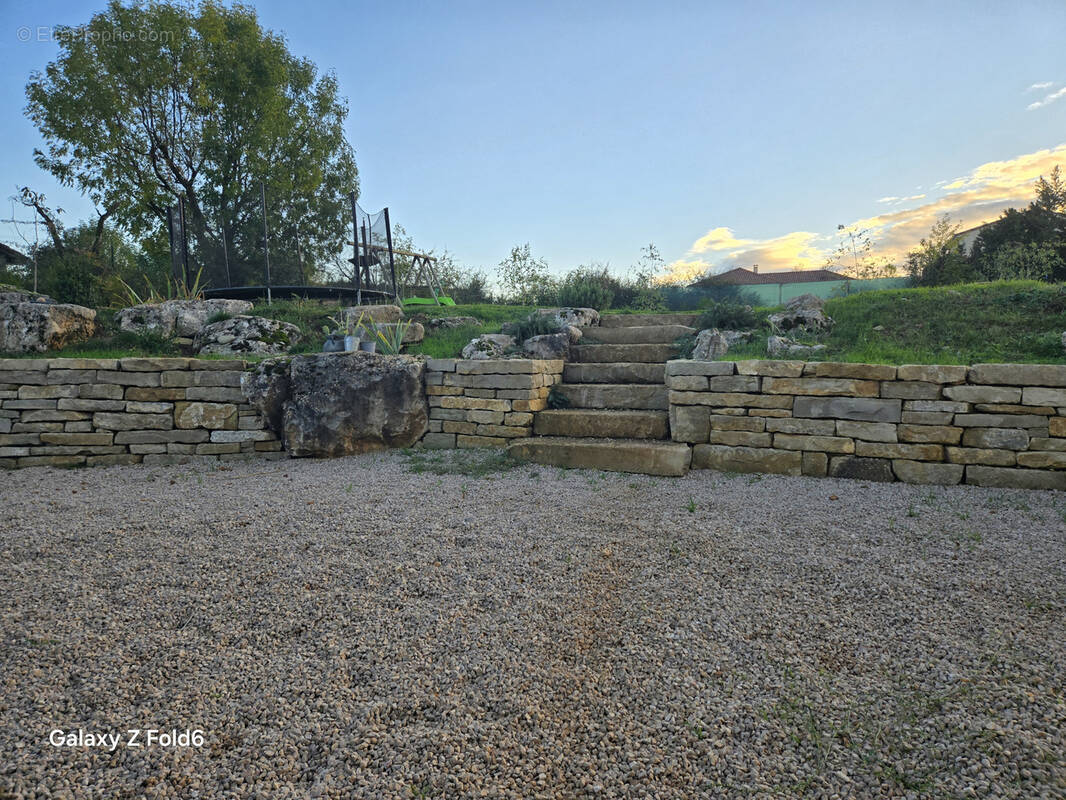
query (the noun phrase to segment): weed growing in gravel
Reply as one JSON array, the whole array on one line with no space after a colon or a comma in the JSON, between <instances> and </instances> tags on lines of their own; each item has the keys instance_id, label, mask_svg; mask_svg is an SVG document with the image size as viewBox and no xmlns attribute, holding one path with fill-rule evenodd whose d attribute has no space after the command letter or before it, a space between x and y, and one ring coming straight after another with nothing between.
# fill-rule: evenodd
<instances>
[{"instance_id":1,"label":"weed growing in gravel","mask_svg":"<svg viewBox=\"0 0 1066 800\"><path fill-rule=\"evenodd\" d=\"M696 505L693 498L690 496L688 503L684 507L690 514L694 514L696 509Z\"/></svg>"},{"instance_id":2,"label":"weed growing in gravel","mask_svg":"<svg viewBox=\"0 0 1066 800\"><path fill-rule=\"evenodd\" d=\"M409 472L416 474L428 473L437 475L452 474L489 479L523 465L523 463L509 457L506 453L498 451L459 450L449 451L420 451L410 450L403 452Z\"/></svg>"}]
</instances>

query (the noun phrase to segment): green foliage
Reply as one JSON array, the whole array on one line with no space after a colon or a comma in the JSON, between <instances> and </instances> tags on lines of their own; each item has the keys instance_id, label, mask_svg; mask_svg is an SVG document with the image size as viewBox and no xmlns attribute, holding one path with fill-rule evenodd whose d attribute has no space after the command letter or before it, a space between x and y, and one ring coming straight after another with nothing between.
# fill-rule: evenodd
<instances>
[{"instance_id":1,"label":"green foliage","mask_svg":"<svg viewBox=\"0 0 1066 800\"><path fill-rule=\"evenodd\" d=\"M1041 175L1037 182L1036 191L1036 205L1045 210L1051 212L1066 213L1066 180L1063 179L1060 166L1056 165L1050 174L1050 178L1046 179Z\"/></svg>"},{"instance_id":2,"label":"green foliage","mask_svg":"<svg viewBox=\"0 0 1066 800\"><path fill-rule=\"evenodd\" d=\"M535 312L524 318L502 325L502 332L515 338L516 342L520 343L533 336L558 333L560 329L559 319L553 314L544 314Z\"/></svg>"},{"instance_id":3,"label":"green foliage","mask_svg":"<svg viewBox=\"0 0 1066 800\"><path fill-rule=\"evenodd\" d=\"M716 302L707 307L700 315L693 327L699 330L714 328L722 330L745 330L757 327L761 323L751 306L728 302Z\"/></svg>"},{"instance_id":4,"label":"green foliage","mask_svg":"<svg viewBox=\"0 0 1066 800\"><path fill-rule=\"evenodd\" d=\"M618 284L617 280L610 275L606 267L593 265L572 270L561 283L558 290L558 304L567 307L583 307L604 310L611 308L615 298L614 286Z\"/></svg>"},{"instance_id":5,"label":"green foliage","mask_svg":"<svg viewBox=\"0 0 1066 800\"><path fill-rule=\"evenodd\" d=\"M294 277L297 228L304 260L313 268L341 250L346 237L347 193L357 187L354 155L343 131L348 108L331 73L319 74L312 62L291 55L282 36L262 29L252 6L204 2L198 5L170 2L123 4L115 0L81 27L57 27L58 57L42 72L33 72L27 86L27 114L44 138L44 147L35 154L35 162L65 185L78 189L134 236L157 235L164 223L164 209L185 199L193 262L205 265L208 280L216 284L224 282L223 234L234 282L260 275L262 223L259 201L260 181L265 181L276 281ZM115 37L113 31L159 33L158 37Z\"/></svg>"},{"instance_id":6,"label":"green foliage","mask_svg":"<svg viewBox=\"0 0 1066 800\"><path fill-rule=\"evenodd\" d=\"M389 325L382 325L371 322L363 326L363 330L370 334L370 340L375 341L380 352L389 355L399 354L403 349L403 341L411 323L407 322L401 322Z\"/></svg>"},{"instance_id":7,"label":"green foliage","mask_svg":"<svg viewBox=\"0 0 1066 800\"><path fill-rule=\"evenodd\" d=\"M554 305L557 298L557 284L549 275L546 261L533 257L529 243L512 248L510 255L499 263L497 270L505 299L510 303L522 305Z\"/></svg>"},{"instance_id":8,"label":"green foliage","mask_svg":"<svg viewBox=\"0 0 1066 800\"><path fill-rule=\"evenodd\" d=\"M523 463L509 457L504 450L439 450L435 451L417 450L404 450L403 453L407 460L408 471L415 474L454 475L491 479L504 472L520 467Z\"/></svg>"},{"instance_id":9,"label":"green foliage","mask_svg":"<svg viewBox=\"0 0 1066 800\"><path fill-rule=\"evenodd\" d=\"M895 276L897 267L886 258L873 256L873 245L869 230L854 226L847 226L840 224L837 228L840 239L837 247L826 261L826 269L838 271L852 278L863 280Z\"/></svg>"},{"instance_id":10,"label":"green foliage","mask_svg":"<svg viewBox=\"0 0 1066 800\"><path fill-rule=\"evenodd\" d=\"M478 304L443 308L431 306L420 309L421 314L432 317L445 316L472 316L481 321L481 325L452 328L428 329L423 342L408 346L407 352L412 354L419 353L435 358L452 358L459 357L464 346L483 333L499 333L503 324L525 318L532 309L526 306L513 306L494 304Z\"/></svg>"},{"instance_id":11,"label":"green foliage","mask_svg":"<svg viewBox=\"0 0 1066 800\"><path fill-rule=\"evenodd\" d=\"M1051 281L1055 275L1066 273L1066 263L1052 244L1031 242L1025 243L1011 242L1001 246L990 254L985 263L985 272L988 277L1000 280L1028 280Z\"/></svg>"},{"instance_id":12,"label":"green foliage","mask_svg":"<svg viewBox=\"0 0 1066 800\"><path fill-rule=\"evenodd\" d=\"M121 300L127 306L146 304L154 304L170 300L194 300L203 299L203 286L202 279L203 270L201 266L191 284L186 284L184 280L173 281L168 273L164 278L164 282L157 288L147 275L141 275L145 284L145 289L143 293L138 293L129 283L117 278L124 290Z\"/></svg>"},{"instance_id":13,"label":"green foliage","mask_svg":"<svg viewBox=\"0 0 1066 800\"><path fill-rule=\"evenodd\" d=\"M966 282L979 278L978 273L957 237L959 226L951 222L949 215L943 214L933 225L928 236L921 239L918 248L908 253L906 259L906 270L917 286L932 286Z\"/></svg>"}]
</instances>

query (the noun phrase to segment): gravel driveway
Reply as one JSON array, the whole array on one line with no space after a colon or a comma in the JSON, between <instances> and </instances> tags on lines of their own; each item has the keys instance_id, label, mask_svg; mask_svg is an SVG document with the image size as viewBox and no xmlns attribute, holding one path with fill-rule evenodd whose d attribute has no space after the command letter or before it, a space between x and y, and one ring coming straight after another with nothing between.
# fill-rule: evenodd
<instances>
[{"instance_id":1,"label":"gravel driveway","mask_svg":"<svg viewBox=\"0 0 1066 800\"><path fill-rule=\"evenodd\" d=\"M486 453L411 455L394 452L339 460L60 471L29 469L0 475L0 797L367 797L1066 797L1066 495L1051 493L700 473L669 479L524 466L498 471ZM150 731L203 731L202 746L129 746L132 729L143 744ZM65 746L79 732L119 736L118 746ZM488 475L433 474L479 460Z\"/></svg>"}]
</instances>

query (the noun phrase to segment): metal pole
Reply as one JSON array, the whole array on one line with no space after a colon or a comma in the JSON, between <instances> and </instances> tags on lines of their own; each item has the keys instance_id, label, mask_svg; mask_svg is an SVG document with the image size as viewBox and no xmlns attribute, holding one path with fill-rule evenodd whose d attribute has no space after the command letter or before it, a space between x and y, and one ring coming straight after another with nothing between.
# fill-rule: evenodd
<instances>
[{"instance_id":1,"label":"metal pole","mask_svg":"<svg viewBox=\"0 0 1066 800\"><path fill-rule=\"evenodd\" d=\"M384 210L384 217L386 228L386 232L390 272L394 299L399 299L397 288L393 249L393 243L391 233L391 226L388 206Z\"/></svg>"},{"instance_id":2,"label":"metal pole","mask_svg":"<svg viewBox=\"0 0 1066 800\"><path fill-rule=\"evenodd\" d=\"M232 288L232 283L228 258L228 251L224 223L223 221L220 225L224 255L224 259L227 279L227 287Z\"/></svg>"},{"instance_id":3,"label":"metal pole","mask_svg":"<svg viewBox=\"0 0 1066 800\"><path fill-rule=\"evenodd\" d=\"M272 305L271 286L271 281L269 255L269 244L265 194L265 181L261 181L261 203L263 218L264 244L265 263L267 298L268 305Z\"/></svg>"},{"instance_id":4,"label":"metal pole","mask_svg":"<svg viewBox=\"0 0 1066 800\"><path fill-rule=\"evenodd\" d=\"M369 261L370 253L367 226L361 219L360 226L362 233L362 239L364 252L363 257L363 263L365 263L367 272L366 277L369 279ZM361 292L364 275L362 264L356 264L359 271L359 287L357 293L357 300L361 306ZM368 289L369 287L369 280L368 281Z\"/></svg>"},{"instance_id":5,"label":"metal pole","mask_svg":"<svg viewBox=\"0 0 1066 800\"><path fill-rule=\"evenodd\" d=\"M297 225L296 230L296 240L298 263L300 281L302 286L306 285L306 281L302 259L302 255L300 241L299 227Z\"/></svg>"},{"instance_id":6,"label":"metal pole","mask_svg":"<svg viewBox=\"0 0 1066 800\"><path fill-rule=\"evenodd\" d=\"M357 284L358 278L356 272L358 265L358 231L356 195L354 191L349 194L352 216L353 244L353 257L352 261L353 267L353 284Z\"/></svg>"},{"instance_id":7,"label":"metal pole","mask_svg":"<svg viewBox=\"0 0 1066 800\"><path fill-rule=\"evenodd\" d=\"M179 263L175 233L175 223L174 206L167 206L167 218L168 234L171 262L171 276L176 281L180 279Z\"/></svg>"}]
</instances>

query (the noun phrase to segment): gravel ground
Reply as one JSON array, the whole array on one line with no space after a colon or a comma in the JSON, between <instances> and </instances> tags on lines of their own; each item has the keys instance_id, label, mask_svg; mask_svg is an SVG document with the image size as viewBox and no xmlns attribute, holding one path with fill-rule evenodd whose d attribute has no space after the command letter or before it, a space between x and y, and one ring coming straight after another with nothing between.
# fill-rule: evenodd
<instances>
[{"instance_id":1,"label":"gravel ground","mask_svg":"<svg viewBox=\"0 0 1066 800\"><path fill-rule=\"evenodd\" d=\"M1049 493L699 473L668 479L524 466L481 476L431 472L451 459L468 466L486 454L407 455L395 452L337 460L61 471L31 469L0 475L0 642L0 797L368 797L1066 797L1066 495ZM203 730L203 746L127 747L130 730ZM51 734L118 733L117 748L53 746Z\"/></svg>"}]
</instances>

